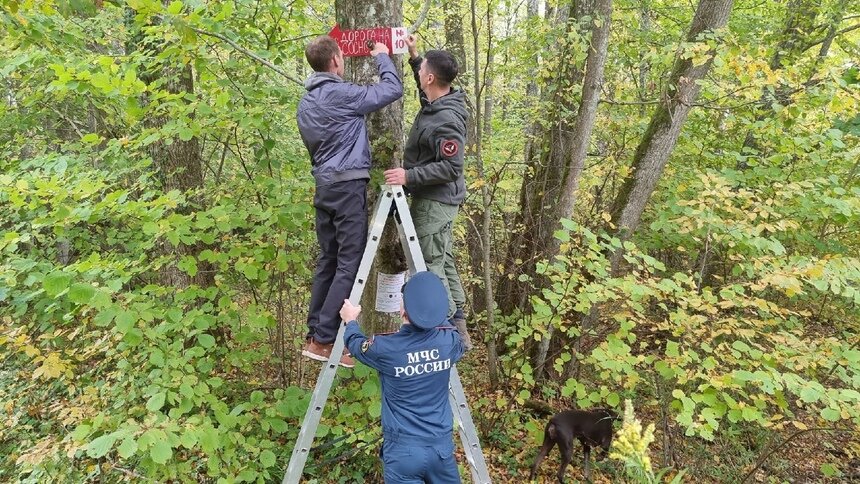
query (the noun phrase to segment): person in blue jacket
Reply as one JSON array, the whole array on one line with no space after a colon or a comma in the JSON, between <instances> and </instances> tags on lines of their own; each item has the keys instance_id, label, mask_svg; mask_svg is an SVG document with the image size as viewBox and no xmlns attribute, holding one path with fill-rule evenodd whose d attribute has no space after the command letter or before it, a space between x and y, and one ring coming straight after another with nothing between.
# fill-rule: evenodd
<instances>
[{"instance_id":1,"label":"person in blue jacket","mask_svg":"<svg viewBox=\"0 0 860 484\"><path fill-rule=\"evenodd\" d=\"M344 341L350 352L361 362L378 371L382 390L382 409L381 413L383 440L381 455L386 483L435 483L444 484L461 483L454 454L453 429L453 416L448 397L451 366L461 359L465 350L460 335L454 327L447 326L448 294L440 278L433 273L425 271L417 273L404 285L401 315L404 323L398 332L368 338L362 333L356 320L362 308L345 301L339 314L346 323Z\"/></svg>"},{"instance_id":2,"label":"person in blue jacket","mask_svg":"<svg viewBox=\"0 0 860 484\"><path fill-rule=\"evenodd\" d=\"M320 252L313 281L307 321L308 329L303 355L316 360L328 361L340 323L338 312L343 300L349 296L366 244L368 225L366 194L371 158L365 115L378 110L402 97L403 87L385 45L377 42L370 52L378 66L380 82L369 85L359 85L344 81L344 58L336 40L321 35L309 43L305 49L306 58L314 72L305 82L306 93L298 105L297 122L301 137L311 157L313 175L316 187L314 196L315 226ZM347 354L340 359L341 366L352 367L354 362Z\"/></svg>"}]
</instances>

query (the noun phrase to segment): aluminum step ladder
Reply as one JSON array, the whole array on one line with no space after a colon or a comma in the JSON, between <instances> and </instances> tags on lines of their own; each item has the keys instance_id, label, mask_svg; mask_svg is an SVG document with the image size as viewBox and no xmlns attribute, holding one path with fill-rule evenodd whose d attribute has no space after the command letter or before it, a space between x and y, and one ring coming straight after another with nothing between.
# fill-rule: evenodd
<instances>
[{"instance_id":1,"label":"aluminum step ladder","mask_svg":"<svg viewBox=\"0 0 860 484\"><path fill-rule=\"evenodd\" d=\"M403 189L397 185L381 185L381 192L373 211L367 243L349 299L355 305L359 304L387 220L393 205L396 209L395 221L411 275L427 269L424 261ZM330 358L321 371L283 480L283 484L299 484L337 369L344 345L343 337L345 326L341 325L334 343ZM491 484L486 463L456 367L452 364L449 388L449 400L474 484Z\"/></svg>"}]
</instances>

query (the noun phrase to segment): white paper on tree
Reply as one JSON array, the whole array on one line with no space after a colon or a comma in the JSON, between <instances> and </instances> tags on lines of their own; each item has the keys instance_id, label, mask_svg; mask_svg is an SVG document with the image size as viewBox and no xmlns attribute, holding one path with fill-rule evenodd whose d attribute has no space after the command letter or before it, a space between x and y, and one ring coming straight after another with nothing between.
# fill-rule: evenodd
<instances>
[{"instance_id":1,"label":"white paper on tree","mask_svg":"<svg viewBox=\"0 0 860 484\"><path fill-rule=\"evenodd\" d=\"M400 312L402 296L401 290L405 280L406 272L402 272L397 274L388 274L377 272L377 286L375 307L376 311L387 313L395 313Z\"/></svg>"}]
</instances>

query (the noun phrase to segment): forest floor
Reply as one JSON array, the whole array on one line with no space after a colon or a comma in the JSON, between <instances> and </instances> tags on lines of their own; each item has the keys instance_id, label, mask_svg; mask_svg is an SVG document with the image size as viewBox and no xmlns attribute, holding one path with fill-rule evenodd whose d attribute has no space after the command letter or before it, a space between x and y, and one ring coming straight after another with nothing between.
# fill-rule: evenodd
<instances>
[{"instance_id":1,"label":"forest floor","mask_svg":"<svg viewBox=\"0 0 860 484\"><path fill-rule=\"evenodd\" d=\"M673 431L673 452L677 470L686 470L682 482L708 483L742 482L746 475L766 453L772 452L746 482L775 483L860 482L860 442L849 432L808 431L800 434L793 427L789 430L762 435L738 435L733 438L724 436L712 442L685 436L678 428ZM516 429L497 418L493 429L481 429L480 433L492 436L481 443L495 482L528 482L529 472L541 443L518 425ZM491 389L487 371L485 351L481 348L471 351L459 364L468 400L472 402L495 395ZM598 483L623 482L622 463L607 458L600 462L592 461L591 482ZM653 406L643 411L637 408L637 416L644 424L655 423L658 428L650 450L655 467L659 467L664 460L664 437L659 428L659 415ZM556 447L541 464L535 483L554 483L560 463L559 453ZM566 482L586 482L583 473L583 454L580 446L575 446L573 461L566 471ZM505 419L519 418L522 423L532 420L542 429L549 417L537 415L527 408L515 407L506 412ZM563 410L563 402L548 402L555 412ZM825 476L824 471L829 465L836 469L832 476ZM475 414L476 425L489 416ZM774 451L769 450L787 440L787 443ZM666 474L670 479L677 472L671 471ZM461 453L458 461L466 462Z\"/></svg>"}]
</instances>

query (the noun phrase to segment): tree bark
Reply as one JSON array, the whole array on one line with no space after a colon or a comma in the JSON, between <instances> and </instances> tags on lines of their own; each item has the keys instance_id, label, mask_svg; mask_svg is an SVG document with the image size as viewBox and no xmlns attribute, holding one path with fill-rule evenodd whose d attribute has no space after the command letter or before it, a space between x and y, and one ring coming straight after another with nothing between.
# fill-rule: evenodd
<instances>
[{"instance_id":1,"label":"tree bark","mask_svg":"<svg viewBox=\"0 0 860 484\"><path fill-rule=\"evenodd\" d=\"M635 153L631 174L624 182L612 205L611 218L612 226L606 231L617 236L623 241L629 239L638 227L642 214L676 144L682 127L699 92L698 80L704 78L713 63L715 51L711 50L704 64L695 65L691 59L678 56L671 72L666 90ZM686 38L687 43L696 42L701 34L723 28L727 23L734 0L700 0ZM595 305L583 316L580 326L580 335L574 346L575 355L581 354L586 341L599 319L599 308ZM614 275L619 273L623 249L618 249L611 256L611 271ZM565 372L567 377L578 377L579 359L576 355L567 365Z\"/></svg>"},{"instance_id":2,"label":"tree bark","mask_svg":"<svg viewBox=\"0 0 860 484\"><path fill-rule=\"evenodd\" d=\"M604 78L604 67L607 56L612 10L612 0L597 0L592 17L596 19L592 29L589 53L586 60L585 74L582 86L582 95L573 128L572 137L569 173L564 183L558 202L550 212L550 217L554 218L556 225L562 218L571 218L580 177L582 173L589 143L596 118L597 110ZM540 341L534 363L535 373L539 378L544 372L546 357L551 341L552 331L550 326L550 333ZM554 236L544 244L549 248L546 258L554 257L560 251L560 242Z\"/></svg>"},{"instance_id":3,"label":"tree bark","mask_svg":"<svg viewBox=\"0 0 860 484\"><path fill-rule=\"evenodd\" d=\"M462 85L467 85L470 75L470 71L466 54L464 37L463 33L464 17L461 7L462 3L452 0L443 0L442 5L444 16L444 28L446 49L454 56L458 63L459 69L459 78L456 82Z\"/></svg>"},{"instance_id":4,"label":"tree bark","mask_svg":"<svg viewBox=\"0 0 860 484\"><path fill-rule=\"evenodd\" d=\"M204 186L201 153L199 138L195 136L186 141L176 138L172 140L172 144L167 145L166 140L161 140L150 145L150 153L159 170L159 177L164 191L177 190L186 194L194 204L199 204L203 201L195 192ZM198 260L198 271L193 277L178 269L175 264L169 264L162 269L162 284L179 288L187 287L193 284L203 287L214 285L214 275L208 263ZM194 93L193 75L191 65L187 64L174 72L165 73L167 90L173 94ZM181 244L177 247L173 248L165 242L164 249L166 253L172 252L177 258L188 256L196 257L203 249L203 243L191 245ZM160 127L169 120L164 116L153 116L147 121L148 127Z\"/></svg>"},{"instance_id":5,"label":"tree bark","mask_svg":"<svg viewBox=\"0 0 860 484\"><path fill-rule=\"evenodd\" d=\"M534 155L534 148L535 136L539 131L539 125L536 121L527 124L525 131L524 158L525 163L529 164L533 163ZM534 79L530 78L526 88L526 99L527 107L532 106L539 97L539 91L538 86ZM539 5L538 0L527 0L527 20L539 17ZM538 63L540 58L538 55Z\"/></svg>"},{"instance_id":6,"label":"tree bark","mask_svg":"<svg viewBox=\"0 0 860 484\"><path fill-rule=\"evenodd\" d=\"M702 65L695 65L692 59L679 57L675 61L666 90L635 153L631 174L624 182L613 204L611 214L616 233L623 240L627 240L638 227L642 214L676 144L681 130L700 89L697 82L705 77L712 64L714 53L712 50ZM721 29L726 25L734 0L700 0L686 38L686 42L696 42L701 34ZM613 269L617 266L620 255L620 250L613 259Z\"/></svg>"},{"instance_id":7,"label":"tree bark","mask_svg":"<svg viewBox=\"0 0 860 484\"><path fill-rule=\"evenodd\" d=\"M488 87L486 77L482 79L480 73L480 34L477 23L478 14L476 0L471 0L470 7L471 13L473 61L474 119L474 125L470 130L475 134L471 144L474 148L473 154L476 172L481 184L481 206L476 210L471 210L469 227L470 233L468 246L473 268L480 275L482 284L472 286L473 312L485 314L485 323L482 334L491 334L494 323L494 309L493 305L494 295L494 273L491 261L492 231L492 198L486 182L486 175L483 160L483 138L489 134L484 127L489 123L491 112L484 110L486 106L484 96ZM499 381L499 367L497 347L494 339L490 338L487 344L487 365L491 387L497 386ZM492 9L487 9L488 29L492 29ZM478 332L471 333L474 345L478 343Z\"/></svg>"},{"instance_id":8,"label":"tree bark","mask_svg":"<svg viewBox=\"0 0 860 484\"><path fill-rule=\"evenodd\" d=\"M165 192L176 190L186 195L191 205L201 205L203 201L196 192L203 187L202 155L198 136L194 136L187 140L183 140L177 137L170 140L160 139L149 146L150 155L158 172L158 177ZM131 39L128 50L138 50L145 53L152 59L151 68L141 73L141 78L148 86L155 86L161 83L159 87L172 94L193 94L194 90L193 70L188 62L181 65L170 64L172 59L155 60L164 48L144 37L141 31ZM209 264L198 260L198 271L193 277L178 268L175 262L171 262L161 269L160 278L161 284L181 289L194 285L205 287L214 285L214 274ZM174 261L189 256L196 258L203 249L202 242L191 245L181 244L176 247L164 240L160 249L162 254L172 256ZM150 129L160 129L171 120L168 114L157 113L154 109L144 122L145 126ZM190 213L193 208L185 208L178 211ZM148 100L150 110L154 107L152 100ZM169 4L169 0L163 0L165 5Z\"/></svg>"},{"instance_id":9,"label":"tree bark","mask_svg":"<svg viewBox=\"0 0 860 484\"><path fill-rule=\"evenodd\" d=\"M370 332L387 331L396 328L400 320L399 315L387 316L374 311L378 272L393 274L405 271L407 267L394 223L387 223L362 297L362 325ZM371 143L372 165L375 173L390 168L403 166L399 155L403 150L403 101L399 100L384 108L367 116L368 131ZM335 0L336 21L345 29L356 29L383 26L400 26L403 21L401 0ZM350 81L360 84L367 84L379 80L375 60L371 57L347 58L346 75ZM413 81L409 71L404 79L398 55L392 56L407 93L412 92L408 87ZM372 210L379 192L379 186L371 182L368 187L368 207Z\"/></svg>"},{"instance_id":10,"label":"tree bark","mask_svg":"<svg viewBox=\"0 0 860 484\"><path fill-rule=\"evenodd\" d=\"M561 218L569 217L572 212L574 195L582 169L595 117L605 63L611 14L611 0L587 1L573 1L569 8L576 16L568 25L568 29L579 28L591 37L585 68L575 65L567 46L561 53L562 58L558 81L561 85L551 94L553 103L560 107L553 115L552 127L542 136L544 142L540 156L528 163L520 194L520 211L515 218L514 229L507 255L508 267L517 269L501 277L497 302L503 314L513 314L517 309L526 308L532 283L519 281L516 276L524 274L537 281L536 262L541 259L549 259L557 253L558 244L553 235ZM568 87L581 84L583 89L579 103L566 92ZM590 22L581 26L577 20L588 16ZM595 15L601 16L598 21L593 21ZM577 112L574 118L566 113Z\"/></svg>"}]
</instances>

